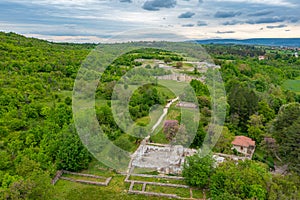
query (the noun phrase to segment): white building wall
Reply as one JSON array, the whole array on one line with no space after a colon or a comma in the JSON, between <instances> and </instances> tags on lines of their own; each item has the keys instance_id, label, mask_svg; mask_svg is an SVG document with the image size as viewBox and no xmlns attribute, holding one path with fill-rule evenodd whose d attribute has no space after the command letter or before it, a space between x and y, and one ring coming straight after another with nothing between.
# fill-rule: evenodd
<instances>
[{"instance_id":1,"label":"white building wall","mask_svg":"<svg viewBox=\"0 0 300 200\"><path fill-rule=\"evenodd\" d=\"M248 150L248 148L247 147L243 147L234 145L233 148L234 148L239 152L245 154L247 154Z\"/></svg>"}]
</instances>

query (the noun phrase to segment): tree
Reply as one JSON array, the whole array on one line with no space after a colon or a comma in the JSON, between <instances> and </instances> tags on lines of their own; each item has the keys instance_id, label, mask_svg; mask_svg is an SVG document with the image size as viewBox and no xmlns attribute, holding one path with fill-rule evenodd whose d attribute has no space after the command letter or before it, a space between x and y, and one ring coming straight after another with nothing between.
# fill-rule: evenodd
<instances>
[{"instance_id":1,"label":"tree","mask_svg":"<svg viewBox=\"0 0 300 200\"><path fill-rule=\"evenodd\" d=\"M214 147L214 152L225 153L232 153L231 148L232 147L231 143L234 139L234 134L232 134L226 126L224 126L221 134L217 142Z\"/></svg>"},{"instance_id":2,"label":"tree","mask_svg":"<svg viewBox=\"0 0 300 200\"><path fill-rule=\"evenodd\" d=\"M78 171L87 168L89 163L91 159L91 156L87 150L83 145L80 139L75 130L75 126L71 125L63 128L62 132L59 135L60 140L58 141L57 164L58 169L63 169L73 171Z\"/></svg>"},{"instance_id":3,"label":"tree","mask_svg":"<svg viewBox=\"0 0 300 200\"><path fill-rule=\"evenodd\" d=\"M265 121L267 121L267 122L273 119L274 119L275 115L275 111L272 109L270 107L266 101L261 101L260 103L259 101L258 108L258 114L263 115Z\"/></svg>"},{"instance_id":4,"label":"tree","mask_svg":"<svg viewBox=\"0 0 300 200\"><path fill-rule=\"evenodd\" d=\"M188 185L195 186L201 188L207 188L209 184L210 177L213 173L214 171L213 164L214 166L214 161L212 157L210 154L204 157L200 157L200 154L196 154L190 157L187 157L185 162L184 165L182 174L186 181Z\"/></svg>"},{"instance_id":5,"label":"tree","mask_svg":"<svg viewBox=\"0 0 300 200\"><path fill-rule=\"evenodd\" d=\"M177 62L175 67L178 69L182 68L183 67L183 63L181 62Z\"/></svg>"},{"instance_id":6,"label":"tree","mask_svg":"<svg viewBox=\"0 0 300 200\"><path fill-rule=\"evenodd\" d=\"M233 82L229 90L228 102L230 106L230 115L232 116L237 115L239 119L238 126L236 128L240 127L242 132L247 130L247 120L248 122L250 116L254 114L257 110L258 106L258 97L254 91L246 86L245 87L243 83L237 82Z\"/></svg>"},{"instance_id":7,"label":"tree","mask_svg":"<svg viewBox=\"0 0 300 200\"><path fill-rule=\"evenodd\" d=\"M300 199L300 179L298 175L296 174L291 174L284 176L278 175L274 175L272 179L272 184L271 182L268 198L269 200L288 199Z\"/></svg>"},{"instance_id":8,"label":"tree","mask_svg":"<svg viewBox=\"0 0 300 200\"><path fill-rule=\"evenodd\" d=\"M254 114L255 115L251 115L247 125L248 127L248 136L253 139L258 143L260 143L262 141L264 133L264 129L265 127L263 125L263 117L262 115L258 115Z\"/></svg>"},{"instance_id":9,"label":"tree","mask_svg":"<svg viewBox=\"0 0 300 200\"><path fill-rule=\"evenodd\" d=\"M223 163L218 167L213 175L212 174L211 181L210 190L212 198L217 197L225 193L242 199L267 199L267 187L271 179L267 171L267 167L265 165L249 160L245 161L239 161L237 164L232 161L228 161Z\"/></svg>"},{"instance_id":10,"label":"tree","mask_svg":"<svg viewBox=\"0 0 300 200\"><path fill-rule=\"evenodd\" d=\"M170 57L165 57L164 60L165 63L167 64L173 61L172 60Z\"/></svg>"},{"instance_id":11,"label":"tree","mask_svg":"<svg viewBox=\"0 0 300 200\"><path fill-rule=\"evenodd\" d=\"M126 151L129 152L130 152L133 146L132 144L127 137L124 137L123 136L119 137L119 138L115 140L114 144Z\"/></svg>"},{"instance_id":12,"label":"tree","mask_svg":"<svg viewBox=\"0 0 300 200\"><path fill-rule=\"evenodd\" d=\"M1 195L1 189L0 192L0 198L3 199L23 200L32 199L37 199L48 200L53 199L53 187L50 182L51 178L50 180L49 174L40 170L36 171L32 171L29 176L25 179L23 178L16 179L12 182L9 185L9 186L5 188L3 193Z\"/></svg>"},{"instance_id":13,"label":"tree","mask_svg":"<svg viewBox=\"0 0 300 200\"><path fill-rule=\"evenodd\" d=\"M197 132L193 141L191 145L192 148L197 148L197 149L201 147L203 142L206 135L206 133L204 129L203 130L203 125L201 124L199 124L199 126L197 130Z\"/></svg>"},{"instance_id":14,"label":"tree","mask_svg":"<svg viewBox=\"0 0 300 200\"><path fill-rule=\"evenodd\" d=\"M272 127L270 131L272 133L278 144L278 149L280 158L285 162L289 164L289 169L294 171L300 174L300 168L299 170L300 160L295 158L299 157L300 151L300 146L299 148L300 140L300 103L290 103L292 104L285 105L281 107L277 117L272 124Z\"/></svg>"}]
</instances>

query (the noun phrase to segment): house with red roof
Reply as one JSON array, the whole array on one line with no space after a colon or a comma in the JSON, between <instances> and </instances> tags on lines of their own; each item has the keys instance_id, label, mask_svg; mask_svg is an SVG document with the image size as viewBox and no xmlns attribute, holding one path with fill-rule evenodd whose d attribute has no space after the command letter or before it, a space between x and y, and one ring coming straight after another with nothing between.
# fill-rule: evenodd
<instances>
[{"instance_id":1,"label":"house with red roof","mask_svg":"<svg viewBox=\"0 0 300 200\"><path fill-rule=\"evenodd\" d=\"M238 152L243 154L248 157L252 158L253 152L254 154L255 146L255 140L254 142L251 138L244 136L236 136L232 143L233 147L232 148L237 150Z\"/></svg>"}]
</instances>

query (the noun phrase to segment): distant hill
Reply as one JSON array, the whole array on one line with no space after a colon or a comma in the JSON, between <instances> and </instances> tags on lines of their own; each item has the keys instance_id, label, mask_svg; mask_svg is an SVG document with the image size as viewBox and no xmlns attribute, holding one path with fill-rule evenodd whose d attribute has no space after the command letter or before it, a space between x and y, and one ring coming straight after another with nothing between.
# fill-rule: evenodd
<instances>
[{"instance_id":1,"label":"distant hill","mask_svg":"<svg viewBox=\"0 0 300 200\"><path fill-rule=\"evenodd\" d=\"M229 39L220 39L200 40L196 40L197 43L202 44L230 44L249 45L257 45L272 46L295 47L300 47L300 38L260 38L256 39L247 39L243 40Z\"/></svg>"}]
</instances>

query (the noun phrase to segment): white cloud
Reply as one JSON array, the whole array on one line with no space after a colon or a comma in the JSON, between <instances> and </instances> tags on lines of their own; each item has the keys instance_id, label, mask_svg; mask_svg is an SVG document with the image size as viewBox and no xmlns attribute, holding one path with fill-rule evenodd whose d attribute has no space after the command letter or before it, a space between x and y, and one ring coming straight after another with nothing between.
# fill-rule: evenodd
<instances>
[{"instance_id":1,"label":"white cloud","mask_svg":"<svg viewBox=\"0 0 300 200\"><path fill-rule=\"evenodd\" d=\"M33 34L39 37L47 37L56 41L67 40L79 40L77 41L103 39L102 35L114 35L123 31L132 30L138 28L143 29L151 27L156 28L166 27L169 30L185 36L190 39L226 37L232 38L263 37L285 37L289 34L300 35L297 27L300 31L298 19L300 19L296 6L300 5L296 0L207 0L200 4L198 0L177 0L176 6L169 8L165 8L155 11L145 11L142 7L147 0L132 0L132 3L121 3L120 0L9 0L4 0L0 5L0 18L3 22L0 25L0 30L10 31L14 31L25 34ZM290 32L281 29L273 30L258 30L269 20L268 26L274 26L278 23L283 23L288 25ZM234 13L231 18L215 18L214 15L220 11L228 13ZM181 13L196 13L192 18L177 18ZM12 2L16 2L19 4L11 4L6 11L3 2L8 4ZM18 11L18 6L23 6L22 12ZM225 34L217 34L218 31L227 33ZM17 12L12 12L15 6ZM199 21L201 26L196 26ZM13 13L7 17L7 13ZM26 10L28 6L31 10Z\"/></svg>"},{"instance_id":2,"label":"white cloud","mask_svg":"<svg viewBox=\"0 0 300 200\"><path fill-rule=\"evenodd\" d=\"M279 6L294 7L297 5L295 4L285 0L214 0L217 2L227 2L242 3L259 4L269 5L274 6Z\"/></svg>"}]
</instances>

